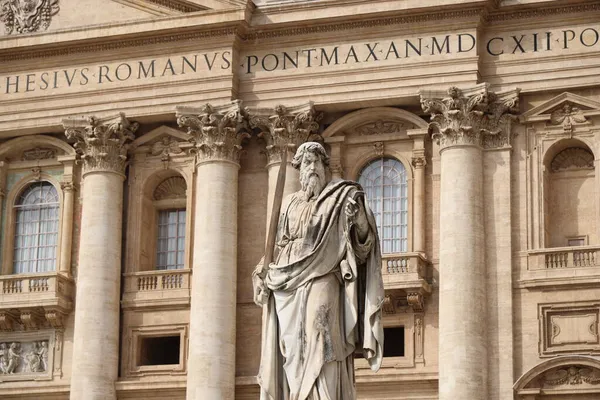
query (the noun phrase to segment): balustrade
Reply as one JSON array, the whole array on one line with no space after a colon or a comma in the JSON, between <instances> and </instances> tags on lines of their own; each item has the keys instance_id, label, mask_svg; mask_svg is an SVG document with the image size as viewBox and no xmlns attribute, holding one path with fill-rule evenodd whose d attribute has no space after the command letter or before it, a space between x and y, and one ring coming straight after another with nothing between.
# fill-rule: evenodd
<instances>
[{"instance_id":1,"label":"balustrade","mask_svg":"<svg viewBox=\"0 0 600 400\"><path fill-rule=\"evenodd\" d=\"M143 271L125 274L125 292L123 296L123 304L124 308L131 308L151 306L189 305L190 297L190 280L191 270L187 269L178 269L176 270L163 270Z\"/></svg>"}]
</instances>

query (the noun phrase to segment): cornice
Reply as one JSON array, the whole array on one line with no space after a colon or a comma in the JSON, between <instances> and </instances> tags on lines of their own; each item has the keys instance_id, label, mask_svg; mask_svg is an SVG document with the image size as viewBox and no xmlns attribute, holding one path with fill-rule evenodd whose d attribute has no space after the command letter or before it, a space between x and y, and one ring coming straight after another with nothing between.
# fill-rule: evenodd
<instances>
[{"instance_id":1,"label":"cornice","mask_svg":"<svg viewBox=\"0 0 600 400\"><path fill-rule=\"evenodd\" d=\"M568 14L596 12L600 11L600 3L596 2L594 3L574 4L550 7L543 7L529 8L521 10L503 11L490 13L487 17L487 22L498 22L511 21L517 19L527 19L544 17Z\"/></svg>"},{"instance_id":2,"label":"cornice","mask_svg":"<svg viewBox=\"0 0 600 400\"><path fill-rule=\"evenodd\" d=\"M189 3L176 0L145 0L158 5L164 7L177 11L185 13L206 10L206 8L198 5L193 5Z\"/></svg>"},{"instance_id":3,"label":"cornice","mask_svg":"<svg viewBox=\"0 0 600 400\"><path fill-rule=\"evenodd\" d=\"M23 51L16 53L9 53L5 55L0 55L0 63L5 62L30 59L55 57L60 56L67 56L73 54L92 53L115 50L123 48L148 46L167 43L178 42L193 41L201 39L211 39L235 35L239 29L233 27L228 28L209 30L198 32L165 35L125 40L115 40L103 43L84 44L65 47L57 49L51 49L35 51Z\"/></svg>"},{"instance_id":4,"label":"cornice","mask_svg":"<svg viewBox=\"0 0 600 400\"><path fill-rule=\"evenodd\" d=\"M253 28L242 38L245 40L267 39L288 36L295 36L324 33L348 30L352 30L395 25L414 24L433 21L462 19L476 17L482 15L483 9L480 7L453 11L445 11L424 13L412 15L407 15L384 18L373 18L348 22L330 23L298 27L292 27L269 29Z\"/></svg>"}]
</instances>

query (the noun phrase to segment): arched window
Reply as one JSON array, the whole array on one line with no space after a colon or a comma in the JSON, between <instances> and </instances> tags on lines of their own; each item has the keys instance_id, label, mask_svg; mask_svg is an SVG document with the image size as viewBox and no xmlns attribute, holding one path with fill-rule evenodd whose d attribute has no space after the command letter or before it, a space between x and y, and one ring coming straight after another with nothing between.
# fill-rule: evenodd
<instances>
[{"instance_id":1,"label":"arched window","mask_svg":"<svg viewBox=\"0 0 600 400\"><path fill-rule=\"evenodd\" d=\"M56 267L56 257L59 223L59 196L54 186L48 182L38 182L28 185L18 198L14 206L15 212L15 223L13 270L16 274L54 271Z\"/></svg>"},{"instance_id":2,"label":"arched window","mask_svg":"<svg viewBox=\"0 0 600 400\"><path fill-rule=\"evenodd\" d=\"M381 158L372 161L365 166L360 173L358 181L364 189L367 201L375 216L383 253L407 252L408 232L408 198L406 172L404 165L398 160L391 158Z\"/></svg>"}]
</instances>

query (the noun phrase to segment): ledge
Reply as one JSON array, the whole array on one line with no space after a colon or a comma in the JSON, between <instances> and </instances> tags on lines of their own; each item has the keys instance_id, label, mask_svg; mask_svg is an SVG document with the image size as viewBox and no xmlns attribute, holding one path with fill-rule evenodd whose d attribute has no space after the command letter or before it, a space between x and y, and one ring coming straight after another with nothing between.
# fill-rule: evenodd
<instances>
[{"instance_id":1,"label":"ledge","mask_svg":"<svg viewBox=\"0 0 600 400\"><path fill-rule=\"evenodd\" d=\"M164 270L146 271L124 274L124 279L125 291L123 295L122 305L123 309L150 308L185 308L190 306L191 269L178 269L176 270Z\"/></svg>"}]
</instances>

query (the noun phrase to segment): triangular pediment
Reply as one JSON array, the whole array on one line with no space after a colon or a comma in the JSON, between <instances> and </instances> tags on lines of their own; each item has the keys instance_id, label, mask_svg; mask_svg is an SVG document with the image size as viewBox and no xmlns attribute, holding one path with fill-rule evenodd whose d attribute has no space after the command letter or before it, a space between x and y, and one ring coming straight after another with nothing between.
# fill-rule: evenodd
<instances>
[{"instance_id":1,"label":"triangular pediment","mask_svg":"<svg viewBox=\"0 0 600 400\"><path fill-rule=\"evenodd\" d=\"M522 114L520 118L522 122L532 122L549 121L554 119L558 116L566 114L570 114L574 116L579 116L582 120L590 116L600 115L600 102L584 97L568 92L564 92L559 95L533 108Z\"/></svg>"},{"instance_id":2,"label":"triangular pediment","mask_svg":"<svg viewBox=\"0 0 600 400\"><path fill-rule=\"evenodd\" d=\"M189 13L204 12L244 7L248 0L12 0L8 1L2 0L0 4L5 4L5 10L0 15L0 35L15 35L67 29L85 26L92 26L121 23L129 21L144 20L173 16ZM24 7L25 1L29 1L28 8Z\"/></svg>"},{"instance_id":3,"label":"triangular pediment","mask_svg":"<svg viewBox=\"0 0 600 400\"><path fill-rule=\"evenodd\" d=\"M176 129L163 125L149 132L138 138L132 143L130 148L132 152L139 153L146 153L151 156L177 155L184 153L185 149L191 146L189 139L189 135Z\"/></svg>"}]
</instances>

